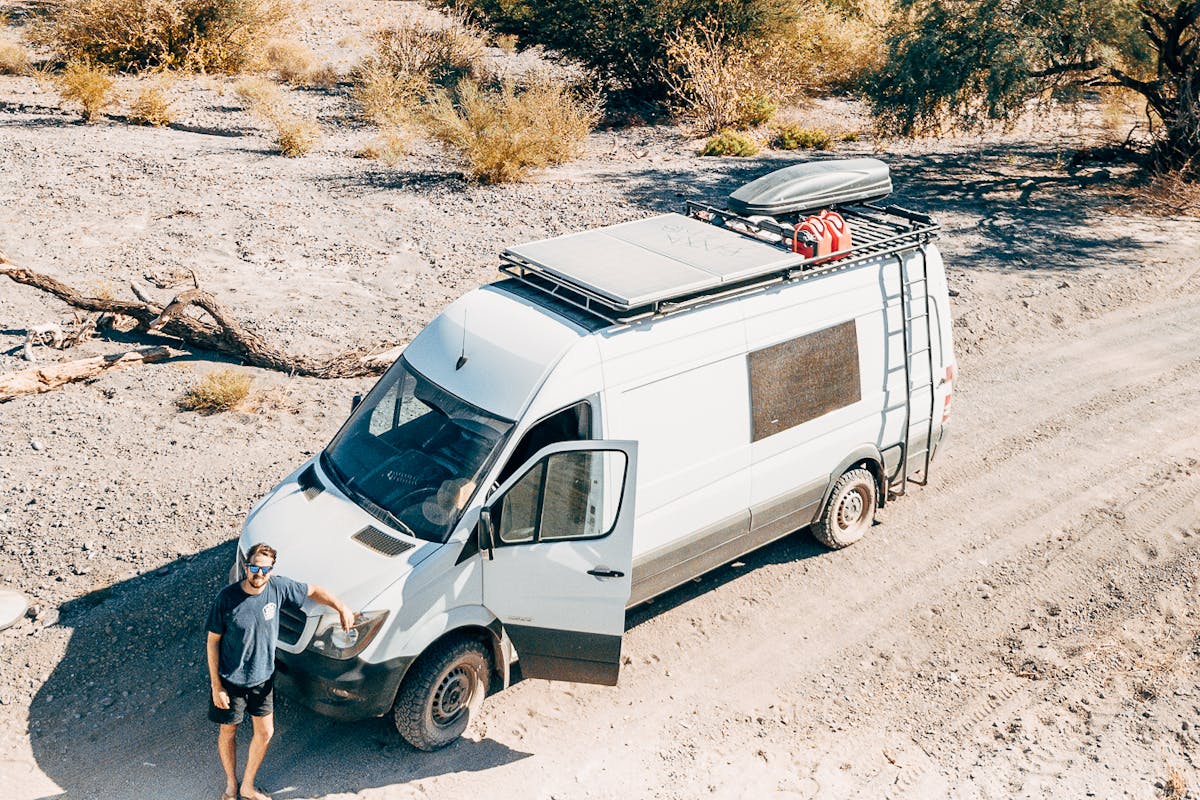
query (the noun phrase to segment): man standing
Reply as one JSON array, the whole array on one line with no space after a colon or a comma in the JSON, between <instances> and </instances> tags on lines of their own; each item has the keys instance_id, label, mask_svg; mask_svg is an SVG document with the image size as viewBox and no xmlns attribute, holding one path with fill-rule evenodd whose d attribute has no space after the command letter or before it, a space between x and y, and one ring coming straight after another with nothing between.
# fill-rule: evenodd
<instances>
[{"instance_id":1,"label":"man standing","mask_svg":"<svg viewBox=\"0 0 1200 800\"><path fill-rule=\"evenodd\" d=\"M336 609L344 629L351 630L355 616L342 601L322 587L271 574L278 554L266 543L258 543L249 550L243 579L227 586L219 592L211 608L207 622L207 660L211 686L210 719L219 724L218 751L227 779L222 800L271 800L255 787L255 777L273 733L273 681L280 612L285 606L299 609L306 597ZM236 776L236 730L246 712L252 717L253 735L240 788Z\"/></svg>"}]
</instances>

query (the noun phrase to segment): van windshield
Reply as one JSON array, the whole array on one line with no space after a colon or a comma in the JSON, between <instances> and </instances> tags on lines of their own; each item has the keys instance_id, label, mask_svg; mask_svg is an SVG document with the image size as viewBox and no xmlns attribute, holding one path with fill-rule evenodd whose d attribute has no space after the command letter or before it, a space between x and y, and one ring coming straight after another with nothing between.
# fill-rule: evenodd
<instances>
[{"instance_id":1,"label":"van windshield","mask_svg":"<svg viewBox=\"0 0 1200 800\"><path fill-rule=\"evenodd\" d=\"M489 458L513 424L459 399L424 378L400 358L379 381L324 451L322 462L342 489L376 517L417 537L432 541L445 541L458 520Z\"/></svg>"}]
</instances>

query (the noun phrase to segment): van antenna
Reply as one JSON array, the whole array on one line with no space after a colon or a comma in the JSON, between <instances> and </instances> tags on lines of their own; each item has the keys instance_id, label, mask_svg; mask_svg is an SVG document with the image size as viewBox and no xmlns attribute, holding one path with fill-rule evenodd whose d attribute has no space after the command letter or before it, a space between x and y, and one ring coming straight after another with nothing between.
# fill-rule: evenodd
<instances>
[{"instance_id":1,"label":"van antenna","mask_svg":"<svg viewBox=\"0 0 1200 800\"><path fill-rule=\"evenodd\" d=\"M460 354L456 362L455 371L459 370L467 363L468 359L465 353L465 346L467 331L467 309L464 307L463 314L464 312L462 342Z\"/></svg>"}]
</instances>

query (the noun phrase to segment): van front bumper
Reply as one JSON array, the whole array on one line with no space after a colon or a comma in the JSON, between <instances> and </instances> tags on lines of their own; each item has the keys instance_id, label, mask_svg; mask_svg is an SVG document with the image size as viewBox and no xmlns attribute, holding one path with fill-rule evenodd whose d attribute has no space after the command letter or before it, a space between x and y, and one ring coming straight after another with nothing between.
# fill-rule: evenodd
<instances>
[{"instance_id":1,"label":"van front bumper","mask_svg":"<svg viewBox=\"0 0 1200 800\"><path fill-rule=\"evenodd\" d=\"M306 650L299 654L276 650L276 684L281 691L321 714L338 720L351 721L377 717L390 712L403 676L414 659L409 657L398 658L376 664L357 659L337 660Z\"/></svg>"}]
</instances>

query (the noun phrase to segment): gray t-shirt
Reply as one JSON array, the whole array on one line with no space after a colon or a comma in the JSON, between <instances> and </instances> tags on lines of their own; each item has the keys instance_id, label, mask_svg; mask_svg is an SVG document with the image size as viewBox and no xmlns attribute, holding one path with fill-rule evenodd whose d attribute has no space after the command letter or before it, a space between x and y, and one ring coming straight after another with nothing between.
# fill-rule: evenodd
<instances>
[{"instance_id":1,"label":"gray t-shirt","mask_svg":"<svg viewBox=\"0 0 1200 800\"><path fill-rule=\"evenodd\" d=\"M209 632L220 635L218 671L222 678L234 685L246 687L262 684L271 677L274 671L275 652L279 629L279 613L284 606L299 609L308 592L308 585L279 575L273 575L259 595L251 595L242 590L241 581L227 586L219 592L210 610L206 626Z\"/></svg>"}]
</instances>

